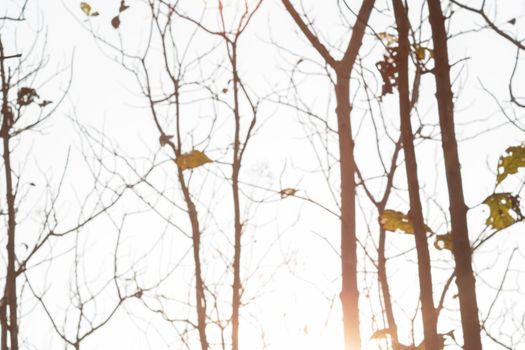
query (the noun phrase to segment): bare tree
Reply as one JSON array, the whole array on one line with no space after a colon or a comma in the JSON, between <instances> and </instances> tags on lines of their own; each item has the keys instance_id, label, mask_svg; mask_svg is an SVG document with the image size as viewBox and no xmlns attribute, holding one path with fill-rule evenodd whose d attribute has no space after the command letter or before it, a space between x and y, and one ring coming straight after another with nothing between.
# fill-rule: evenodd
<instances>
[{"instance_id":1,"label":"bare tree","mask_svg":"<svg viewBox=\"0 0 525 350\"><path fill-rule=\"evenodd\" d=\"M47 47L43 37L45 33L42 27L37 27L33 43L24 38L25 44L15 53L7 53L16 47L16 32L11 26L25 26L25 13L28 0L21 5L17 16L7 16L0 18L0 24L3 30L10 35L8 48L4 44L4 37L0 38L0 72L2 87L1 91L2 107L1 111L2 125L0 132L3 144L3 163L5 178L4 182L6 214L6 229L7 233L5 282L3 294L0 301L1 350L16 350L25 346L26 335L21 335L22 315L29 320L31 316L21 312L25 305L31 303L31 299L24 296L23 291L29 288L34 300L40 301L52 324L56 327L57 319L52 317L42 298L33 287L46 279L35 271L61 258L60 254L56 255L51 248L58 239L78 234L90 223L108 212L132 186L123 186L114 191L108 188L99 191L97 186L84 198L79 210L78 220L74 223L60 212L60 201L63 196L63 189L69 169L71 150L68 150L61 176L58 180L49 179L44 173L47 182L44 187L26 179L36 176L25 169L25 163L32 154L14 155L22 141L30 138L30 133L41 134L47 122L56 112L68 93L71 82L70 76L60 93L51 102L46 91L48 80L41 78L48 59L45 54ZM37 203L33 202L36 198L31 192L42 188L43 197L39 198ZM113 194L112 198L106 202L105 195ZM28 218L35 219L35 225L28 223ZM77 341L69 343L78 347L81 339ZM94 327L99 328L108 321ZM100 170L94 177L101 174Z\"/></svg>"},{"instance_id":2,"label":"bare tree","mask_svg":"<svg viewBox=\"0 0 525 350\"><path fill-rule=\"evenodd\" d=\"M171 154L171 161L175 168L191 231L194 273L195 277L195 306L197 321L194 325L199 335L199 345L203 350L218 346L225 348L229 343L225 338L225 333L231 326L231 348L239 349L239 332L244 291L242 265L243 234L247 225L247 209L244 205L241 176L242 163L250 140L255 130L260 100L248 87L239 70L239 43L253 17L262 4L261 0L251 3L245 2L243 8L238 11L235 7L231 13L234 24L229 29L230 11L218 0L218 7L205 8L195 16L195 8L176 2L151 0L146 4L153 23L152 31L146 49L137 55L131 54L122 46L110 44L103 36L89 28L97 40L123 56L119 63L136 77L147 103L153 123L158 132L161 149L168 149ZM208 221L215 221L214 210L199 193L206 184L205 179L200 185L191 183L199 180L194 174L201 170L208 172L231 186L232 207L231 211L233 256L230 260L222 250L218 252L227 269L221 278L234 280L231 284L231 303L224 304L222 295L224 291L221 284L213 280L215 276L211 276L206 281L207 259L201 251L208 248L202 240ZM216 125L223 122L219 115L222 111L232 118L226 121L233 124L231 144L221 152L231 152L231 162L213 161L231 167L231 176L224 176L221 169L217 174L199 167L211 161L202 149L197 148L213 141ZM185 108L192 109L190 99L194 98L200 103L206 103L215 113L210 124L197 125L195 132L203 136L203 141L194 141L190 122L185 116ZM207 77L202 72L207 69L206 61L221 45L225 45L225 55L217 56L218 60L227 62L212 69ZM210 49L194 57L189 54L195 44L197 37L210 37L211 42ZM175 323L166 309L146 305L151 310L161 314L164 319ZM208 334L212 325L218 328L221 336L220 340L210 338ZM158 90L152 77L157 74L168 83ZM215 29L206 21L209 12L218 20L219 28ZM224 72L228 77L227 86L216 91L217 81L222 81ZM179 36L178 27L190 34L187 41ZM119 13L122 17L129 6L122 2ZM150 47L157 43L161 50L159 54ZM113 27L118 30L121 20L112 22ZM163 113L173 108L174 115ZM180 209L180 205L173 201L172 205ZM184 151L191 146L192 150Z\"/></svg>"},{"instance_id":3,"label":"bare tree","mask_svg":"<svg viewBox=\"0 0 525 350\"><path fill-rule=\"evenodd\" d=\"M3 145L3 163L5 179L5 204L7 208L7 243L6 247L7 253L7 263L5 275L5 283L3 296L0 301L1 349L5 350L9 348L15 350L19 349L18 335L19 331L18 318L17 280L19 273L17 264L16 247L17 207L17 195L19 188L15 173L12 156L12 140L17 138L23 132L35 128L50 116L54 108L50 109L45 107L51 102L40 98L35 89L24 85L38 73L44 62L43 57L35 68L29 66L27 57L22 57L21 52L12 53L6 52L2 36L0 38L0 57L1 93L2 103L1 112L2 120L0 134ZM12 22L16 24L23 21L27 0L19 10L17 17L7 16L0 18L0 26L5 28ZM21 123L21 118L30 104L38 105L42 110L31 121Z\"/></svg>"},{"instance_id":4,"label":"bare tree","mask_svg":"<svg viewBox=\"0 0 525 350\"><path fill-rule=\"evenodd\" d=\"M337 79L334 88L337 101L336 113L338 124L341 188L341 252L342 286L340 297L342 303L345 340L345 349L359 349L361 345L359 314L359 292L357 282L357 245L355 215L356 206L355 201L356 190L355 175L355 162L353 153L354 145L351 124L350 78L362 41L369 18L374 6L374 0L364 0L357 17L349 42L342 59L338 60L332 56L328 50L310 28L308 24L297 11L289 0L282 0L283 4L298 27L306 37L314 49L320 54L322 58L335 72Z\"/></svg>"},{"instance_id":5,"label":"bare tree","mask_svg":"<svg viewBox=\"0 0 525 350\"><path fill-rule=\"evenodd\" d=\"M424 329L424 339L425 349L438 350L440 347L437 334L437 319L434 307L431 265L426 235L428 230L424 220L419 191L419 182L417 170L417 162L414 147L414 139L411 122L411 105L409 87L409 63L410 53L408 9L401 0L393 0L393 5L398 33L398 45L394 50L393 55L397 70L397 84L399 92L400 122L404 153L410 203L409 217L413 223L418 261L420 295Z\"/></svg>"},{"instance_id":6,"label":"bare tree","mask_svg":"<svg viewBox=\"0 0 525 350\"><path fill-rule=\"evenodd\" d=\"M4 294L0 308L0 317L2 328L2 350L8 349L7 342L9 333L10 344L8 348L18 350L17 302L15 240L16 218L14 188L12 176L12 172L10 142L10 130L14 123L14 116L9 103L10 77L7 76L5 61L10 58L16 58L18 55L5 55L3 45L0 38L0 72L2 76L2 127L0 132L3 140L3 155L5 175L6 197L8 212L7 239L7 267Z\"/></svg>"},{"instance_id":7,"label":"bare tree","mask_svg":"<svg viewBox=\"0 0 525 350\"><path fill-rule=\"evenodd\" d=\"M219 20L221 28L217 30L210 29L200 22L178 11L176 7L164 2L164 4L170 8L178 15L194 24L207 33L221 38L226 46L226 50L231 72L230 80L233 85L231 111L233 115L234 123L233 151L231 183L233 199L233 208L234 256L232 261L233 273L232 296L231 306L232 310L231 321L232 325L231 340L232 350L239 350L239 332L241 300L243 287L241 280L241 261L243 226L246 224L241 214L240 180L242 161L253 131L256 126L258 103L252 100L245 83L240 77L238 64L239 60L238 48L241 37L245 31L254 15L264 1L257 0L251 9L247 1L233 30L226 27L225 12L222 1L218 1ZM245 117L241 117L243 110L241 106L241 99L245 100L249 107L247 112L252 116L245 131L242 125Z\"/></svg>"},{"instance_id":8,"label":"bare tree","mask_svg":"<svg viewBox=\"0 0 525 350\"><path fill-rule=\"evenodd\" d=\"M450 65L448 55L447 35L445 25L445 19L441 7L441 2L437 0L428 0L429 14L429 19L432 29L434 49L436 92L446 175L449 195L453 250L456 266L455 270L457 279L462 325L464 336L464 349L469 350L477 350L482 348L481 341L475 282L471 261L472 251L468 235L467 212L463 192L463 188L454 121L454 107L450 76Z\"/></svg>"}]
</instances>

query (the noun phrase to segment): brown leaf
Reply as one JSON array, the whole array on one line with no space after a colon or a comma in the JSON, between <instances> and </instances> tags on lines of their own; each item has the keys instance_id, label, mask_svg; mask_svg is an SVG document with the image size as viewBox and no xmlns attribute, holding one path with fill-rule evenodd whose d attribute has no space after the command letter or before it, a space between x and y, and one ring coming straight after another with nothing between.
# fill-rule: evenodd
<instances>
[{"instance_id":1,"label":"brown leaf","mask_svg":"<svg viewBox=\"0 0 525 350\"><path fill-rule=\"evenodd\" d=\"M171 135L161 134L159 137L159 142L161 147L162 147L168 144L173 137L173 135Z\"/></svg>"},{"instance_id":2,"label":"brown leaf","mask_svg":"<svg viewBox=\"0 0 525 350\"><path fill-rule=\"evenodd\" d=\"M118 29L120 25L120 19L118 15L114 17L111 21L111 25L116 29Z\"/></svg>"},{"instance_id":3,"label":"brown leaf","mask_svg":"<svg viewBox=\"0 0 525 350\"><path fill-rule=\"evenodd\" d=\"M48 100L44 100L38 104L40 108L41 107L42 108L54 102L49 100Z\"/></svg>"},{"instance_id":4,"label":"brown leaf","mask_svg":"<svg viewBox=\"0 0 525 350\"><path fill-rule=\"evenodd\" d=\"M122 0L120 4L119 10L119 14L120 13L128 9L129 7L130 6L126 5L124 0Z\"/></svg>"},{"instance_id":5,"label":"brown leaf","mask_svg":"<svg viewBox=\"0 0 525 350\"><path fill-rule=\"evenodd\" d=\"M281 200L282 199L286 198L290 196L294 196L297 192L299 190L292 188L287 188L283 189L279 192L281 196Z\"/></svg>"},{"instance_id":6,"label":"brown leaf","mask_svg":"<svg viewBox=\"0 0 525 350\"><path fill-rule=\"evenodd\" d=\"M21 88L20 88L17 94L17 104L21 106L26 106L34 102L34 99L39 97L35 89L27 87L23 87Z\"/></svg>"}]
</instances>

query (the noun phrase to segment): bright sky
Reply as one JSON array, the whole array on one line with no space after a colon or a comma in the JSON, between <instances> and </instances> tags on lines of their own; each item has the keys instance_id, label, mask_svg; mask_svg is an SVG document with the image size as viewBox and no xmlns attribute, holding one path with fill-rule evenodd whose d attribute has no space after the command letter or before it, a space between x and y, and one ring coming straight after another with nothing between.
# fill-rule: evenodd
<instances>
[{"instance_id":1,"label":"bright sky","mask_svg":"<svg viewBox=\"0 0 525 350\"><path fill-rule=\"evenodd\" d=\"M279 1L265 0L239 44L240 70L252 96L264 97L259 110L259 129L249 146L243 168L243 208L246 219L243 276L246 280L241 337L242 350L271 349L342 349L342 338L339 290L338 219L327 211L298 197L281 200L276 191L288 187L336 212L338 196L337 147L335 135L326 131L323 124L285 105L301 103L335 127L333 92L319 57L298 32ZM131 8L122 14L119 31L109 25L120 4L118 0L91 0L90 5L101 15L87 20L77 0L29 0L25 23L11 23L0 29L6 51L27 54L35 41L32 64L37 63L43 48L47 63L33 84L42 96L57 102L71 75L71 86L60 108L38 133L24 134L13 153L25 203L20 210L19 243L33 244L46 202L45 183L56 189L70 150L71 155L58 207L59 227L66 228L78 221L82 201L89 193L87 210L100 200L108 202L112 194L92 192L94 178L117 189L122 177L132 182L138 179L125 162L111 155L114 148L142 173L151 162L169 159L169 152L159 148L157 131L134 75L120 65L118 53L91 35L90 29L102 39L133 54L144 48L150 27L148 8L142 0L127 1ZM149 178L156 189L141 184L136 193L125 196L113 210L81 231L50 243L38 259L44 262L31 271L33 287L44 295L59 327L73 333L76 326L73 295L75 244L80 255L79 285L85 296L105 286L95 302L87 308L87 315L103 318L115 304L115 289L105 285L112 277L116 241L120 238L118 269L127 280L122 282L123 289L133 292L135 277L143 288L169 275L159 288L144 293L143 301L152 309L162 307L173 319L195 318L194 311L184 304L190 297L193 274L189 238L161 218L168 217L187 233L187 217L171 201L183 205L172 162L159 167ZM483 232L487 208L480 204L493 190L497 160L507 147L524 141L524 132L510 124L489 92L493 94L507 112L524 121L525 111L509 107L507 87L516 49L489 31L472 31L482 25L482 19L457 11L450 26L451 33L466 32L450 41L456 97L456 118L465 190L473 241ZM197 88L184 96L184 148L203 147L214 162L194 171L191 186L203 221L203 253L206 279L217 292L222 315L228 314L231 278L225 271L231 255L231 196L227 181L231 151L232 124L228 110L220 106L215 111L209 100L194 100L206 94ZM487 314L513 248L512 271L486 325L496 332L513 333L525 313L525 306L517 301L525 291L523 223L502 232L474 256L482 317ZM128 301L105 326L86 339L83 349L184 349L178 333L185 329L183 322L173 326L135 300ZM447 200L440 144L436 140L437 113L431 75L423 76L415 123L424 123L422 134L434 137L418 144L419 172L427 222L437 233L447 233ZM391 232L388 237L389 274L401 340L410 344L411 319L417 306L418 289L413 237ZM353 82L357 162L375 195L382 195L381 169L362 77L356 72ZM48 349L64 347L41 307L26 287L23 299L21 334L27 349ZM338 12L336 1L304 1L304 8L315 21L316 30L336 57L349 38L348 27ZM382 328L375 269L361 250L362 332L365 349L377 349L377 344L368 340L374 330ZM510 34L525 38L525 2L513 0L503 0L490 2L490 13ZM396 95L389 95L380 106L374 99L372 109L376 123L380 118L380 107L386 121L386 129L380 128L381 153L388 165L393 145L385 133L398 138ZM360 190L359 237L369 255L376 259L377 213ZM378 95L381 79L375 65L384 52L369 30L361 51L364 79ZM450 252L434 250L430 239L437 301L453 264ZM456 287L448 293L439 326L441 333L458 328ZM387 0L378 2L370 24L374 31L396 33ZM189 78L207 78L217 65L226 63L223 44L205 57ZM396 177L397 189L387 207L407 212L408 203L402 162ZM217 26L215 1L182 1L186 11L196 17L205 5L209 7L204 23ZM159 44L154 38L150 63L154 87L160 90L167 84L158 55ZM211 49L218 41L199 30L186 54L192 58ZM78 125L104 135L105 150L98 143L90 151L88 137L79 135ZM186 23L176 27L174 35L177 42L186 43L193 28ZM220 72L211 87L218 92L229 85L227 71ZM20 0L5 0L0 6L0 15L15 12ZM306 58L294 76L299 98L290 89L291 70L301 56ZM174 131L173 110L166 107L161 118L167 130ZM505 184L502 190L517 193L524 176ZM510 338L500 334L501 340L525 350L525 339ZM224 1L226 16L234 16L239 0ZM87 165L98 167L95 151L107 167L92 175ZM413 23L417 22L422 2L411 2ZM425 24L420 38L429 46L429 27ZM416 343L421 340L420 319L415 320ZM515 87L523 86L523 67L516 76ZM218 342L217 327L210 327L210 336ZM190 348L195 349L195 331L190 334ZM486 339L487 349L495 349L494 343ZM354 17L346 11L347 18L353 23ZM211 141L205 138L212 127ZM516 17L515 25L506 22Z\"/></svg>"}]
</instances>

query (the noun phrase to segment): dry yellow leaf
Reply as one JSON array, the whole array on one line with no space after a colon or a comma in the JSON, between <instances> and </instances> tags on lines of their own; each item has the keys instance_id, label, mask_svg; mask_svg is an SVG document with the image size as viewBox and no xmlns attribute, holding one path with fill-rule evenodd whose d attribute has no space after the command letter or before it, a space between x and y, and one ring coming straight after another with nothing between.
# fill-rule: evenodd
<instances>
[{"instance_id":1,"label":"dry yellow leaf","mask_svg":"<svg viewBox=\"0 0 525 350\"><path fill-rule=\"evenodd\" d=\"M413 46L412 44L413 51L418 61L423 61L428 58L427 57L427 53L429 58L433 58L434 55L433 50L426 47L424 47L418 44L414 44Z\"/></svg>"},{"instance_id":2,"label":"dry yellow leaf","mask_svg":"<svg viewBox=\"0 0 525 350\"><path fill-rule=\"evenodd\" d=\"M377 34L380 39L388 46L390 46L393 44L398 42L398 38L395 36L391 34L384 32L382 32Z\"/></svg>"},{"instance_id":3,"label":"dry yellow leaf","mask_svg":"<svg viewBox=\"0 0 525 350\"><path fill-rule=\"evenodd\" d=\"M411 221L409 217L401 212L387 209L381 214L380 218L380 222L385 230L390 231L395 231L399 230L404 232L408 234L414 234L414 229Z\"/></svg>"},{"instance_id":4,"label":"dry yellow leaf","mask_svg":"<svg viewBox=\"0 0 525 350\"><path fill-rule=\"evenodd\" d=\"M401 231L408 234L414 234L414 228L411 219L405 214L401 212L393 210L387 209L380 216L380 222L384 229L388 231ZM425 224L426 232L432 232L432 230Z\"/></svg>"},{"instance_id":5,"label":"dry yellow leaf","mask_svg":"<svg viewBox=\"0 0 525 350\"><path fill-rule=\"evenodd\" d=\"M515 223L515 222L523 220L523 217L520 209L519 198L509 193L494 193L485 199L483 203L489 206L490 212L489 216L486 220L486 224L495 229L503 229Z\"/></svg>"},{"instance_id":6,"label":"dry yellow leaf","mask_svg":"<svg viewBox=\"0 0 525 350\"><path fill-rule=\"evenodd\" d=\"M452 251L453 244L452 241L452 235L449 233L441 235L436 235L436 238L434 243L434 247L437 249L441 250L446 249Z\"/></svg>"},{"instance_id":7,"label":"dry yellow leaf","mask_svg":"<svg viewBox=\"0 0 525 350\"><path fill-rule=\"evenodd\" d=\"M81 2L80 5L81 10L88 16L92 15L91 14L91 9L92 11L91 5L85 2Z\"/></svg>"},{"instance_id":8,"label":"dry yellow leaf","mask_svg":"<svg viewBox=\"0 0 525 350\"><path fill-rule=\"evenodd\" d=\"M183 154L176 159L176 163L181 170L192 169L200 166L207 163L212 162L203 152L196 150L192 150L191 152Z\"/></svg>"},{"instance_id":9,"label":"dry yellow leaf","mask_svg":"<svg viewBox=\"0 0 525 350\"><path fill-rule=\"evenodd\" d=\"M521 145L519 146L514 146L506 148L506 155L500 157L498 164L497 179L497 184L501 183L508 175L514 174L518 172L519 168L525 167L525 145Z\"/></svg>"}]
</instances>

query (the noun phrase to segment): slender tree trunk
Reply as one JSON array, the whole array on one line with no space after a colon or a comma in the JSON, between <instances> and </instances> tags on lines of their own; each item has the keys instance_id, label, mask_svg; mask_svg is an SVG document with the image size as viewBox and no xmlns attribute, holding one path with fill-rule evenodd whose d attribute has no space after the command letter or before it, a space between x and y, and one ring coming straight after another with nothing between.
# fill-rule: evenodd
<instances>
[{"instance_id":1,"label":"slender tree trunk","mask_svg":"<svg viewBox=\"0 0 525 350\"><path fill-rule=\"evenodd\" d=\"M200 255L201 232L197 210L192 198L182 170L177 165L178 178L187 208L191 226L193 255L195 267L195 293L196 302L198 329L201 350L209 350L209 345L206 330L206 307L205 284L202 275L202 267ZM180 110L180 97L179 93L180 89L178 81L174 81L174 89L176 112L176 125L177 145L170 142L169 143L177 158L181 156ZM161 131L153 106L151 106L155 121Z\"/></svg>"},{"instance_id":2,"label":"slender tree trunk","mask_svg":"<svg viewBox=\"0 0 525 350\"><path fill-rule=\"evenodd\" d=\"M206 331L206 302L204 290L204 282L202 278L202 270L200 256L201 233L198 218L198 214L183 176L182 170L178 169L179 177L179 181L181 185L184 197L186 202L191 224L192 232L193 252L195 268L196 296L196 302L198 325L198 330L201 347L202 350L208 350L209 348Z\"/></svg>"},{"instance_id":3,"label":"slender tree trunk","mask_svg":"<svg viewBox=\"0 0 525 350\"><path fill-rule=\"evenodd\" d=\"M340 186L341 196L341 252L342 286L340 297L342 305L345 350L361 350L359 311L359 294L357 280L357 244L355 210L355 201L356 189L355 176L356 172L354 154L354 143L351 126L350 79L351 73L360 48L367 24L375 4L375 0L364 0L358 13L348 45L341 60L336 60L304 21L289 0L282 0L283 5L313 47L321 56L327 65L331 66L336 74L335 92L336 96L336 116L337 116L341 182Z\"/></svg>"},{"instance_id":4,"label":"slender tree trunk","mask_svg":"<svg viewBox=\"0 0 525 350\"><path fill-rule=\"evenodd\" d=\"M389 285L387 276L386 267L385 249L386 237L386 233L381 224L379 224L380 229L378 251L378 280L381 290L382 299L388 325L392 339L392 347L394 350L398 350L399 348L397 332L397 326L393 312ZM384 210L384 208L380 211Z\"/></svg>"},{"instance_id":5,"label":"slender tree trunk","mask_svg":"<svg viewBox=\"0 0 525 350\"><path fill-rule=\"evenodd\" d=\"M432 28L434 51L436 90L440 125L450 206L451 225L452 231L453 253L455 260L456 282L458 286L460 308L465 350L482 350L475 283L472 267L472 252L468 236L467 213L463 192L461 173L461 168L459 160L457 142L455 134L453 96L451 88L449 59L448 54L447 35L440 0L428 0L430 24Z\"/></svg>"},{"instance_id":6,"label":"slender tree trunk","mask_svg":"<svg viewBox=\"0 0 525 350\"><path fill-rule=\"evenodd\" d=\"M9 350L18 350L17 294L16 279L15 235L16 222L15 199L13 188L10 144L9 146L10 138L9 131L12 126L13 116L8 104L8 94L9 88L4 63L4 52L3 45L0 38L0 68L2 87L2 126L0 132L3 142L3 157L5 174L6 196L6 201L8 212L7 243L7 268L4 295L2 305L0 310L1 314L2 336L2 350L4 346L7 347L6 333L9 333L10 345Z\"/></svg>"},{"instance_id":7,"label":"slender tree trunk","mask_svg":"<svg viewBox=\"0 0 525 350\"><path fill-rule=\"evenodd\" d=\"M386 316L387 325L386 326L390 331L392 350L401 350L398 340L397 324L394 315L386 266L387 260L385 256L386 246L386 231L380 221L380 214L378 220L379 233L378 256L378 262L377 266L378 272L378 283L380 287L380 293L384 312ZM375 201L370 193L369 198L375 203L378 214L383 213L393 188L393 182L396 169L398 156L400 151L402 142L399 140L392 156L390 171L387 176L387 182L383 196L380 202Z\"/></svg>"},{"instance_id":8,"label":"slender tree trunk","mask_svg":"<svg viewBox=\"0 0 525 350\"><path fill-rule=\"evenodd\" d=\"M234 249L233 272L232 301L232 350L239 350L238 338L239 334L239 313L241 302L241 288L242 288L240 276L241 244L242 229L240 209L239 186L239 177L241 165L240 152L240 126L239 87L239 79L237 69L237 51L236 41L232 43L231 60L233 76L234 111L235 129L233 154L232 173L232 189L234 209Z\"/></svg>"},{"instance_id":9,"label":"slender tree trunk","mask_svg":"<svg viewBox=\"0 0 525 350\"><path fill-rule=\"evenodd\" d=\"M349 74L337 74L337 80L335 88L337 103L336 109L338 126L340 162L341 188L341 252L342 286L340 297L342 303L345 341L345 350L361 349L361 342L359 328L359 294L357 280L357 240L355 226L355 196L356 192L355 173L355 163L353 154L354 146L350 121L351 108L349 94Z\"/></svg>"},{"instance_id":10,"label":"slender tree trunk","mask_svg":"<svg viewBox=\"0 0 525 350\"><path fill-rule=\"evenodd\" d=\"M398 33L398 49L396 61L398 70L397 80L399 93L399 99L401 134L403 145L408 186L410 207L409 216L413 224L418 262L418 267L421 305L424 333L424 345L426 350L436 350L440 348L437 332L437 322L433 299L433 291L431 269L427 238L426 239L427 230L425 225L419 191L419 183L417 171L417 164L410 116L411 108L409 86L409 55L410 51L409 34L409 24L406 10L401 0L393 0L394 9Z\"/></svg>"}]
</instances>

